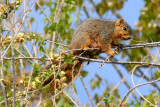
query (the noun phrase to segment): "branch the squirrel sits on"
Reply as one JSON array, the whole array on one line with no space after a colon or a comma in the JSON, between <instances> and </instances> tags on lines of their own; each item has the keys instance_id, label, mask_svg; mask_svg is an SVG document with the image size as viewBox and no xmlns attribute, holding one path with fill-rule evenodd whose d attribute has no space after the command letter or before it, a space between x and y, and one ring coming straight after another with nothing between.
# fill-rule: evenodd
<instances>
[{"instance_id":1,"label":"branch the squirrel sits on","mask_svg":"<svg viewBox=\"0 0 160 107\"><path fill-rule=\"evenodd\" d=\"M76 55L81 55L85 57L93 58L93 56L98 55L99 55L102 50L106 52L108 54L113 57L116 53L115 51L111 50L111 46L118 45L123 45L121 44L115 44L114 40L116 39L125 40L131 39L131 29L129 25L122 19L116 20L106 20L94 18L90 18L86 20L79 25L78 26L74 32L72 38L70 45L70 49L79 49L86 50L85 52L83 51L73 51L73 55L70 57L78 56ZM74 59L75 62L77 62L73 65L68 64L64 64L64 62L65 61L61 60L61 66L60 70L63 69L64 73L64 74L66 78L63 82L66 84L70 83L73 79L74 81L76 76L80 71L80 69L83 62L82 60ZM63 84L59 81L57 79L55 75L53 73L48 79L44 81L43 86L50 84L50 89L58 90L62 89L61 85ZM87 51L88 48L98 48L101 50L94 50L90 52ZM59 63L59 62L56 61L52 61L52 64L56 64L58 67ZM67 56L67 54L62 53L62 55ZM59 71L57 70L59 69L55 70L55 74ZM58 78L60 81L61 77L58 76Z\"/></svg>"}]
</instances>

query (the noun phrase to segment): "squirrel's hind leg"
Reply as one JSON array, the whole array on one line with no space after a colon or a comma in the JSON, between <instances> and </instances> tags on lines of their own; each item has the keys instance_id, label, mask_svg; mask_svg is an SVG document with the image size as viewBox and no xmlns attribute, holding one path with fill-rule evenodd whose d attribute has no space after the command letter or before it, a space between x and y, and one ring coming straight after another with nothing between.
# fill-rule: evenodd
<instances>
[{"instance_id":1,"label":"squirrel's hind leg","mask_svg":"<svg viewBox=\"0 0 160 107\"><path fill-rule=\"evenodd\" d=\"M90 44L89 37L86 32L78 32L78 34L77 32L75 36L74 34L74 37L72 41L71 40L70 48L73 49L80 49L87 50L89 47L89 42Z\"/></svg>"},{"instance_id":2,"label":"squirrel's hind leg","mask_svg":"<svg viewBox=\"0 0 160 107\"><path fill-rule=\"evenodd\" d=\"M86 50L90 49L88 48L93 48L91 46L91 42L90 33L86 32L80 32L84 34L82 35L85 35L85 43L81 45L81 49Z\"/></svg>"}]
</instances>

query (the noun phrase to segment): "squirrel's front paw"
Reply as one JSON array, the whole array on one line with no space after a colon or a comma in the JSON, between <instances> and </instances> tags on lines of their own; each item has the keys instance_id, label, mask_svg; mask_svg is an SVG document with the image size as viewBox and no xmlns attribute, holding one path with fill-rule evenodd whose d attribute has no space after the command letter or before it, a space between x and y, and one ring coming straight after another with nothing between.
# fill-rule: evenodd
<instances>
[{"instance_id":1,"label":"squirrel's front paw","mask_svg":"<svg viewBox=\"0 0 160 107\"><path fill-rule=\"evenodd\" d=\"M86 50L90 49L89 48L88 46L82 46L81 49Z\"/></svg>"},{"instance_id":2,"label":"squirrel's front paw","mask_svg":"<svg viewBox=\"0 0 160 107\"><path fill-rule=\"evenodd\" d=\"M107 51L107 55L108 54L113 57L115 54L116 56L116 52L112 50L108 50L110 51Z\"/></svg>"}]
</instances>

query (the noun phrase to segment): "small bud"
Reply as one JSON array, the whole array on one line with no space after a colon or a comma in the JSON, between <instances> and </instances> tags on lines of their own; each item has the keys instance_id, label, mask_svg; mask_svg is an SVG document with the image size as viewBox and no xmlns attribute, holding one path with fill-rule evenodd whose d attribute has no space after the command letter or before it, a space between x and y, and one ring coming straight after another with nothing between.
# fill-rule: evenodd
<instances>
[{"instance_id":1,"label":"small bud","mask_svg":"<svg viewBox=\"0 0 160 107\"><path fill-rule=\"evenodd\" d=\"M58 91L58 89L56 89L55 88L54 93L57 93Z\"/></svg>"},{"instance_id":2,"label":"small bud","mask_svg":"<svg viewBox=\"0 0 160 107\"><path fill-rule=\"evenodd\" d=\"M56 82L60 83L60 80L59 79L55 79Z\"/></svg>"},{"instance_id":3,"label":"small bud","mask_svg":"<svg viewBox=\"0 0 160 107\"><path fill-rule=\"evenodd\" d=\"M152 27L152 23L150 21L148 24L148 28L151 28Z\"/></svg>"},{"instance_id":4,"label":"small bud","mask_svg":"<svg viewBox=\"0 0 160 107\"><path fill-rule=\"evenodd\" d=\"M158 14L158 18L160 18L160 14Z\"/></svg>"},{"instance_id":5,"label":"small bud","mask_svg":"<svg viewBox=\"0 0 160 107\"><path fill-rule=\"evenodd\" d=\"M157 23L153 23L153 28L156 28L158 26Z\"/></svg>"},{"instance_id":6,"label":"small bud","mask_svg":"<svg viewBox=\"0 0 160 107\"><path fill-rule=\"evenodd\" d=\"M63 77L59 80L62 82L67 80L67 78L65 77Z\"/></svg>"},{"instance_id":7,"label":"small bud","mask_svg":"<svg viewBox=\"0 0 160 107\"><path fill-rule=\"evenodd\" d=\"M21 84L25 81L22 80L20 80L19 83Z\"/></svg>"},{"instance_id":8,"label":"small bud","mask_svg":"<svg viewBox=\"0 0 160 107\"><path fill-rule=\"evenodd\" d=\"M40 83L40 81L38 77L36 77L35 80L36 82Z\"/></svg>"},{"instance_id":9,"label":"small bud","mask_svg":"<svg viewBox=\"0 0 160 107\"><path fill-rule=\"evenodd\" d=\"M67 87L67 83L63 83L62 86L63 87Z\"/></svg>"},{"instance_id":10,"label":"small bud","mask_svg":"<svg viewBox=\"0 0 160 107\"><path fill-rule=\"evenodd\" d=\"M65 75L65 72L63 71L61 71L60 74L61 77Z\"/></svg>"},{"instance_id":11,"label":"small bud","mask_svg":"<svg viewBox=\"0 0 160 107\"><path fill-rule=\"evenodd\" d=\"M107 3L109 7L112 7L113 6L113 2L109 2Z\"/></svg>"}]
</instances>

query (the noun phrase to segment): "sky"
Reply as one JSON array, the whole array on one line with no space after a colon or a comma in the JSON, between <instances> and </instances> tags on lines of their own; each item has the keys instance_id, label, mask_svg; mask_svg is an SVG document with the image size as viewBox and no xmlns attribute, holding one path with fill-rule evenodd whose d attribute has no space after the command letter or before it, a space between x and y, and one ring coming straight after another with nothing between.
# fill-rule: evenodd
<instances>
[{"instance_id":1,"label":"sky","mask_svg":"<svg viewBox=\"0 0 160 107\"><path fill-rule=\"evenodd\" d=\"M118 84L121 80L121 79L112 65L113 64L105 64L104 67L100 68L101 63L91 62L90 63L88 66L85 62L83 65L83 70L88 71L89 73L87 77L83 79L90 94L93 99L94 92L95 93L99 93L97 94L102 95L104 90L107 86L103 80L103 84L100 84L100 89L97 88L93 91L90 86L91 83L90 82L95 76L95 74L97 74L102 78L105 80L107 80L109 84L114 84L114 85ZM125 21L130 25L132 29L136 28L135 25L135 24L138 20L140 15L140 10L144 7L144 3L143 0L127 0L124 5L122 10L118 11ZM39 15L40 13L41 12L37 12L33 9L29 15L34 17L38 17L40 18L36 18L36 20L32 27L32 31L35 32L37 32L43 35L44 34L44 30L43 30L45 25L42 25L44 21L45 16L43 14ZM80 78L78 78L75 82L76 87L77 91L78 97L80 101L83 105L89 103L91 106L89 99L85 90L80 80ZM123 83L118 89L120 93L121 98L125 97L124 96L128 91L128 90ZM120 69L124 77L127 73L127 72L123 66L124 65L117 65ZM146 86L144 86L140 88L140 90L142 94L146 94L149 93L149 90L144 88ZM115 58L121 61L126 61L125 57L123 60L121 57L121 53L119 53L119 54L115 56ZM96 18L98 18L95 13L91 12L90 11L90 16ZM131 76L129 76L126 80L133 86L131 80ZM81 18L83 20L87 19L85 18L82 13ZM108 18L110 19L115 19L115 17L111 15L112 16ZM108 56L104 53L103 52L102 56L106 57ZM50 14L46 12L50 10L45 9L45 11L48 15ZM103 19L107 19L106 15L104 15ZM16 12L19 13L20 13L21 9L19 8L20 9ZM93 0L96 1L97 3L101 0ZM77 28L75 27L77 26L72 26L73 29ZM32 46L28 44L27 46L29 47L33 47ZM136 83L138 80L136 77L135 79ZM128 41L126 41L125 44L128 44ZM23 6L20 7L23 8ZM132 97L131 97L132 99L134 98ZM110 14L112 13L107 13ZM31 2L33 2L32 0ZM142 82L144 82L143 80Z\"/></svg>"},{"instance_id":2,"label":"sky","mask_svg":"<svg viewBox=\"0 0 160 107\"><path fill-rule=\"evenodd\" d=\"M107 80L109 84L113 84L115 85L121 81L121 79L112 65L113 64L105 64L105 66L101 68L99 68L101 63L92 62L88 65L86 65L86 63L83 64L84 66L83 70L85 70L89 72L87 78L84 78L84 81L91 96L93 98L94 93L97 93L97 91L99 95L102 95L102 93L106 87L107 86L106 84L102 84L100 85L100 89L94 89L96 90L92 91L90 85L90 81L93 77L94 79L95 74L97 74L102 78ZM127 0L127 2L125 2L123 9L119 11L120 14L123 18L131 27L133 30L135 27L135 23L137 22L140 15L140 10L144 7L144 3L143 0ZM78 93L78 97L81 103L84 104L90 103L90 102L87 95L85 90L79 78L75 81L76 88ZM34 25L32 27L33 32L37 32L42 34L43 35L44 33L44 29L43 31L44 25L43 25L40 23L45 21L43 19L46 17L43 15L41 15L40 18L37 18ZM128 91L128 90L123 83L118 89L120 93L121 98L125 97L124 96ZM127 72L123 67L122 65L117 65L120 69L123 75L126 75L127 73ZM33 11L28 15L36 17L35 16L39 17L39 13L34 11ZM121 61L126 61L126 59L121 59L121 53L119 53L119 54L115 56L115 58ZM91 12L90 11L90 16L96 18L98 18L95 13ZM131 84L132 84L130 75L126 80ZM81 18L83 20L87 19L86 18L85 16L84 18L82 13ZM115 17L113 16L108 19L115 19ZM107 55L105 54L101 54L102 56L107 57ZM101 0L93 0L96 1L97 3ZM75 27L77 26L72 26L73 29L77 28ZM106 15L105 14L103 18L105 19ZM125 44L128 44L128 41L126 41ZM44 10L47 12L47 9ZM144 92L147 93L147 92L148 91ZM21 10L20 8L19 10ZM49 16L49 13L48 14Z\"/></svg>"}]
</instances>

